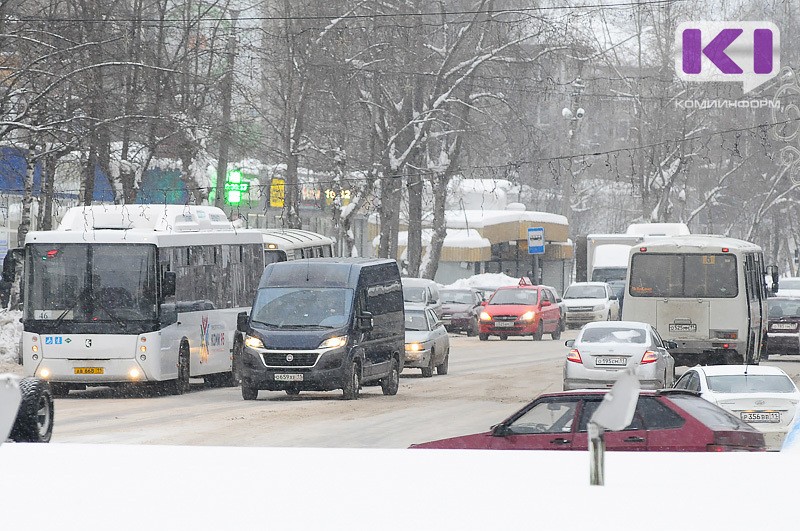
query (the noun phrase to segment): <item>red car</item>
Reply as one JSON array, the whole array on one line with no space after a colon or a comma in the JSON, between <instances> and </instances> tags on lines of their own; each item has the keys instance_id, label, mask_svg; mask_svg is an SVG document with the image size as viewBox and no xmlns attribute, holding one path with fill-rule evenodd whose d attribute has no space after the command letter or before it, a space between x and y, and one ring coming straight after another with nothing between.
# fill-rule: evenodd
<instances>
[{"instance_id":1,"label":"red car","mask_svg":"<svg viewBox=\"0 0 800 531\"><path fill-rule=\"evenodd\" d=\"M606 431L604 437L607 451L764 451L766 446L763 434L721 408L703 399L695 393L675 390L641 391L633 421L624 431ZM488 432L411 445L411 448L520 450L588 450L587 423L603 398L605 391L592 391L583 390L542 395Z\"/></svg>"},{"instance_id":2,"label":"red car","mask_svg":"<svg viewBox=\"0 0 800 531\"><path fill-rule=\"evenodd\" d=\"M563 317L555 296L550 288L532 284L524 277L517 286L502 287L497 289L485 304L479 318L479 340L486 341L490 335L497 335L504 341L510 336L532 336L534 340L541 340L544 333L549 333L555 341L561 336Z\"/></svg>"}]
</instances>

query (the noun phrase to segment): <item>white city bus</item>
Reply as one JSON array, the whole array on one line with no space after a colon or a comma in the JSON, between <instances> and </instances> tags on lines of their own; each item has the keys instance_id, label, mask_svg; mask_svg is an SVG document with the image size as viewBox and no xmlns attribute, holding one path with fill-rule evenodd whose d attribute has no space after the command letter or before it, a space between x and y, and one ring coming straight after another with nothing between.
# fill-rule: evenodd
<instances>
[{"instance_id":1,"label":"white city bus","mask_svg":"<svg viewBox=\"0 0 800 531\"><path fill-rule=\"evenodd\" d=\"M308 258L331 257L335 256L333 239L318 233L297 229L258 229L263 235L265 260L266 264L298 259Z\"/></svg>"},{"instance_id":2,"label":"white city bus","mask_svg":"<svg viewBox=\"0 0 800 531\"><path fill-rule=\"evenodd\" d=\"M25 372L51 381L55 395L92 385L158 382L175 395L187 391L190 377L204 377L207 383L227 386L236 382L232 362L238 313L249 308L264 266L263 241L260 231L234 229L222 210L212 207L168 205L74 207L67 212L57 230L28 233L24 250L24 292L22 358Z\"/></svg>"},{"instance_id":3,"label":"white city bus","mask_svg":"<svg viewBox=\"0 0 800 531\"><path fill-rule=\"evenodd\" d=\"M765 349L767 324L765 269L761 247L741 240L711 235L696 235L645 240L632 248L630 254L623 319L647 322L655 327L663 339L677 342L678 348L670 351L676 359L676 365L732 363L758 363Z\"/></svg>"}]
</instances>

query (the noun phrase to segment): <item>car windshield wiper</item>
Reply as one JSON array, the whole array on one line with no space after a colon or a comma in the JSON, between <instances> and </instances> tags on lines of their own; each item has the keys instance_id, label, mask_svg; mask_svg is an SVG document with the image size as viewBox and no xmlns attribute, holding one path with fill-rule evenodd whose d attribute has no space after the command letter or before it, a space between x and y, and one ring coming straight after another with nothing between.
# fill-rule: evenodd
<instances>
[{"instance_id":1,"label":"car windshield wiper","mask_svg":"<svg viewBox=\"0 0 800 531\"><path fill-rule=\"evenodd\" d=\"M55 330L61 323L69 312L75 309L79 302L86 296L87 292L89 286L87 285L76 298L74 302L59 315L55 321L51 325L51 330Z\"/></svg>"}]
</instances>

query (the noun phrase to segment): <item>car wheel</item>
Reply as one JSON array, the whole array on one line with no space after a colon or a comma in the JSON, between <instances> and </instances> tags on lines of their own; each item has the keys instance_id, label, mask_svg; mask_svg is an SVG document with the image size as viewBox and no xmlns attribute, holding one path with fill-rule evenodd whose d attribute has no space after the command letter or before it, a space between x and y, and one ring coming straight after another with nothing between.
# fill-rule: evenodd
<instances>
[{"instance_id":1,"label":"car wheel","mask_svg":"<svg viewBox=\"0 0 800 531\"><path fill-rule=\"evenodd\" d=\"M436 370L438 375L445 375L448 373L449 359L449 348L445 355L443 362L439 365L436 366Z\"/></svg>"},{"instance_id":2,"label":"car wheel","mask_svg":"<svg viewBox=\"0 0 800 531\"><path fill-rule=\"evenodd\" d=\"M470 324L470 326L467 330L467 335L468 337L472 337L478 334L478 329L479 327L477 319L473 319Z\"/></svg>"},{"instance_id":3,"label":"car wheel","mask_svg":"<svg viewBox=\"0 0 800 531\"><path fill-rule=\"evenodd\" d=\"M258 396L259 390L256 388L251 386L247 380L242 380L241 387L241 393L244 400L256 400Z\"/></svg>"},{"instance_id":4,"label":"car wheel","mask_svg":"<svg viewBox=\"0 0 800 531\"><path fill-rule=\"evenodd\" d=\"M423 377L428 378L433 376L434 369L435 365L435 351L432 347L431 351L429 363L427 367L423 367L421 370Z\"/></svg>"},{"instance_id":5,"label":"car wheel","mask_svg":"<svg viewBox=\"0 0 800 531\"><path fill-rule=\"evenodd\" d=\"M295 388L290 388L292 389L285 389L285 393L289 396L297 396L300 394L300 390Z\"/></svg>"},{"instance_id":6,"label":"car wheel","mask_svg":"<svg viewBox=\"0 0 800 531\"><path fill-rule=\"evenodd\" d=\"M562 329L562 325L560 321L559 321L556 328L554 332L552 332L551 336L553 340L559 340L561 336Z\"/></svg>"},{"instance_id":7,"label":"car wheel","mask_svg":"<svg viewBox=\"0 0 800 531\"><path fill-rule=\"evenodd\" d=\"M47 382L38 378L25 378L18 382L22 398L15 422L10 434L11 440L18 442L46 443L50 441L53 429L54 413L54 405L52 393Z\"/></svg>"},{"instance_id":8,"label":"car wheel","mask_svg":"<svg viewBox=\"0 0 800 531\"><path fill-rule=\"evenodd\" d=\"M506 340L508 339L508 335L503 334L505 335L500 335L500 340Z\"/></svg>"},{"instance_id":9,"label":"car wheel","mask_svg":"<svg viewBox=\"0 0 800 531\"><path fill-rule=\"evenodd\" d=\"M397 394L399 387L399 372L397 359L392 358L391 366L389 374L381 380L381 388L384 395L393 396Z\"/></svg>"},{"instance_id":10,"label":"car wheel","mask_svg":"<svg viewBox=\"0 0 800 531\"><path fill-rule=\"evenodd\" d=\"M533 340L535 341L541 341L544 333L543 325L543 322L540 320L537 327L536 331L533 335Z\"/></svg>"},{"instance_id":11,"label":"car wheel","mask_svg":"<svg viewBox=\"0 0 800 531\"><path fill-rule=\"evenodd\" d=\"M611 311L609 310L607 317L607 321L611 321Z\"/></svg>"},{"instance_id":12,"label":"car wheel","mask_svg":"<svg viewBox=\"0 0 800 531\"><path fill-rule=\"evenodd\" d=\"M478 336L480 341L487 341L489 336L487 335L489 334L479 334Z\"/></svg>"},{"instance_id":13,"label":"car wheel","mask_svg":"<svg viewBox=\"0 0 800 531\"><path fill-rule=\"evenodd\" d=\"M360 377L357 363L353 361L350 365L343 384L343 400L355 400L359 398L360 381Z\"/></svg>"}]
</instances>

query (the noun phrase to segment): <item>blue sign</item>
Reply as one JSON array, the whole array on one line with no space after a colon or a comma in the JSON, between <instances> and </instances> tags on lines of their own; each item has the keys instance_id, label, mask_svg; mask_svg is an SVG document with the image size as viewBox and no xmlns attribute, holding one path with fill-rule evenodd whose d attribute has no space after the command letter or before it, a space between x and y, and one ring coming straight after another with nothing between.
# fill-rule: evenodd
<instances>
[{"instance_id":1,"label":"blue sign","mask_svg":"<svg viewBox=\"0 0 800 531\"><path fill-rule=\"evenodd\" d=\"M528 240L528 254L544 254L545 250L544 229L543 227L530 227L527 234Z\"/></svg>"}]
</instances>

